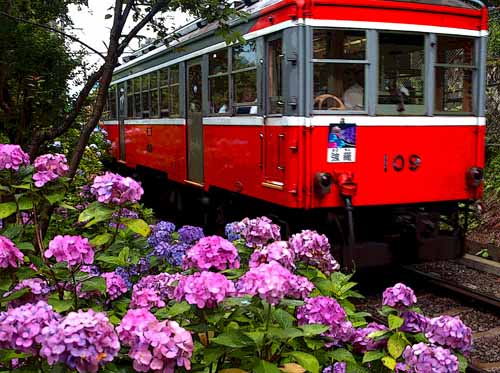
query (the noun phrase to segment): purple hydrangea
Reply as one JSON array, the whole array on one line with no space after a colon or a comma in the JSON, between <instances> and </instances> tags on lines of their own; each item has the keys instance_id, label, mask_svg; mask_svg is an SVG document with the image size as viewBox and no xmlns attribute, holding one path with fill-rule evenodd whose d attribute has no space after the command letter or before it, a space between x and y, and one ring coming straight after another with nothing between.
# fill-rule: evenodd
<instances>
[{"instance_id":1,"label":"purple hydrangea","mask_svg":"<svg viewBox=\"0 0 500 373\"><path fill-rule=\"evenodd\" d=\"M205 237L203 230L201 227L192 226L188 225L185 225L178 230L179 240L183 243L190 244L194 244L200 240L201 238Z\"/></svg>"},{"instance_id":2,"label":"purple hydrangea","mask_svg":"<svg viewBox=\"0 0 500 373\"><path fill-rule=\"evenodd\" d=\"M427 325L426 332L425 334L430 343L436 344L458 350L464 353L468 353L472 348L472 330L464 324L458 316L455 317L444 315L430 319Z\"/></svg>"},{"instance_id":3,"label":"purple hydrangea","mask_svg":"<svg viewBox=\"0 0 500 373\"><path fill-rule=\"evenodd\" d=\"M136 338L141 336L144 328L150 323L158 321L155 316L146 309L140 308L138 309L129 309L126 314L122 319L119 326L117 326L116 330L118 334L120 341L124 344L129 346L135 342Z\"/></svg>"},{"instance_id":4,"label":"purple hydrangea","mask_svg":"<svg viewBox=\"0 0 500 373\"><path fill-rule=\"evenodd\" d=\"M430 320L425 316L413 311L406 311L401 314L404 320L404 324L400 329L405 332L416 333L426 332L425 331Z\"/></svg>"},{"instance_id":5,"label":"purple hydrangea","mask_svg":"<svg viewBox=\"0 0 500 373\"><path fill-rule=\"evenodd\" d=\"M28 154L23 151L19 145L4 144L0 144L0 170L4 170L9 169L17 171L21 166L26 165L26 167L30 163Z\"/></svg>"},{"instance_id":6,"label":"purple hydrangea","mask_svg":"<svg viewBox=\"0 0 500 373\"><path fill-rule=\"evenodd\" d=\"M131 306L133 308L144 308L149 309L153 307L161 307L165 306L165 301L167 301L175 298L174 291L178 282L183 277L181 274L177 274L159 273L161 274L143 277L133 288Z\"/></svg>"},{"instance_id":7,"label":"purple hydrangea","mask_svg":"<svg viewBox=\"0 0 500 373\"><path fill-rule=\"evenodd\" d=\"M29 289L29 293L26 294L20 298L13 300L9 302L9 306L17 306L28 303L35 303L42 300L47 301L48 295L52 290L52 289L45 280L38 278L29 278L21 281L10 291L6 292L3 296L6 297L17 291L24 289Z\"/></svg>"},{"instance_id":8,"label":"purple hydrangea","mask_svg":"<svg viewBox=\"0 0 500 373\"><path fill-rule=\"evenodd\" d=\"M245 239L247 246L252 247L261 247L265 245L270 241L280 240L280 229L278 225L272 223L270 219L264 216L253 219L245 218L240 223L243 227L241 233L241 237Z\"/></svg>"},{"instance_id":9,"label":"purple hydrangea","mask_svg":"<svg viewBox=\"0 0 500 373\"><path fill-rule=\"evenodd\" d=\"M245 225L239 222L231 222L233 223L228 223L225 227L225 234L228 240L232 242L240 239L241 237L241 233Z\"/></svg>"},{"instance_id":10,"label":"purple hydrangea","mask_svg":"<svg viewBox=\"0 0 500 373\"><path fill-rule=\"evenodd\" d=\"M164 258L166 261L175 266L182 266L184 256L187 250L191 248L191 244L179 242L174 242L170 243L166 242L159 242L156 246L152 254L160 258Z\"/></svg>"},{"instance_id":11,"label":"purple hydrangea","mask_svg":"<svg viewBox=\"0 0 500 373\"><path fill-rule=\"evenodd\" d=\"M328 274L338 270L340 266L330 253L330 245L326 236L310 230L304 230L300 233L295 234L289 239L290 249L294 252L296 260L300 260L306 264L314 266Z\"/></svg>"},{"instance_id":12,"label":"purple hydrangea","mask_svg":"<svg viewBox=\"0 0 500 373\"><path fill-rule=\"evenodd\" d=\"M97 372L100 367L113 360L120 350L120 343L113 327L105 314L90 309L87 311L80 310L77 312L72 312L58 322L54 322L42 329L42 347L40 351L41 356L47 359L48 365L53 365L57 363L62 363L81 373L86 372Z\"/></svg>"},{"instance_id":13,"label":"purple hydrangea","mask_svg":"<svg viewBox=\"0 0 500 373\"><path fill-rule=\"evenodd\" d=\"M334 364L323 369L322 373L345 373L347 364L344 362L336 362Z\"/></svg>"},{"instance_id":14,"label":"purple hydrangea","mask_svg":"<svg viewBox=\"0 0 500 373\"><path fill-rule=\"evenodd\" d=\"M49 246L43 255L47 258L54 256L57 262L66 262L71 267L82 264L92 264L94 260L94 252L87 239L80 236L59 235L49 242Z\"/></svg>"},{"instance_id":15,"label":"purple hydrangea","mask_svg":"<svg viewBox=\"0 0 500 373\"><path fill-rule=\"evenodd\" d=\"M124 177L120 175L109 172L107 172L102 176L96 176L91 187L91 192L97 199L100 203L111 204L109 203L120 205L127 202L138 202L144 192L143 188L141 187L140 183L129 177Z\"/></svg>"},{"instance_id":16,"label":"purple hydrangea","mask_svg":"<svg viewBox=\"0 0 500 373\"><path fill-rule=\"evenodd\" d=\"M401 283L398 283L392 287L386 289L383 294L383 299L382 303L387 306L401 308L409 307L417 302L417 299L413 290L409 287Z\"/></svg>"},{"instance_id":17,"label":"purple hydrangea","mask_svg":"<svg viewBox=\"0 0 500 373\"><path fill-rule=\"evenodd\" d=\"M252 254L250 258L249 264L250 268L256 267L263 263L267 263L273 260L275 260L286 268L290 269L294 269L294 253L289 248L288 242L284 241L276 241L260 249L256 249Z\"/></svg>"},{"instance_id":18,"label":"purple hydrangea","mask_svg":"<svg viewBox=\"0 0 500 373\"><path fill-rule=\"evenodd\" d=\"M0 236L0 268L10 268L8 267L17 268L23 263L24 257L23 253L17 248L11 240L4 236Z\"/></svg>"},{"instance_id":19,"label":"purple hydrangea","mask_svg":"<svg viewBox=\"0 0 500 373\"><path fill-rule=\"evenodd\" d=\"M112 214L111 221L109 224L110 229L111 228L117 228L117 224L118 225L118 229L124 229L127 227L123 224L119 223L120 218L131 219L137 219L139 218L139 214L137 212L130 210L126 208L122 208L119 212L115 212Z\"/></svg>"},{"instance_id":20,"label":"purple hydrangea","mask_svg":"<svg viewBox=\"0 0 500 373\"><path fill-rule=\"evenodd\" d=\"M131 289L132 287L131 275L127 269L122 267L117 267L115 270L116 273L121 276L125 283L128 289Z\"/></svg>"},{"instance_id":21,"label":"purple hydrangea","mask_svg":"<svg viewBox=\"0 0 500 373\"><path fill-rule=\"evenodd\" d=\"M200 308L214 308L227 297L235 295L235 287L232 281L228 280L223 274L204 271L181 278L174 293L177 300L178 301L186 300L189 304L193 304Z\"/></svg>"},{"instance_id":22,"label":"purple hydrangea","mask_svg":"<svg viewBox=\"0 0 500 373\"><path fill-rule=\"evenodd\" d=\"M241 295L258 295L269 303L275 305L279 303L284 297L289 297L303 299L313 290L314 286L309 280L295 275L276 261L271 261L270 263L266 263L251 269L240 278L237 284L238 293Z\"/></svg>"},{"instance_id":23,"label":"purple hydrangea","mask_svg":"<svg viewBox=\"0 0 500 373\"><path fill-rule=\"evenodd\" d=\"M33 180L35 181L35 186L39 188L43 187L47 183L65 175L68 170L67 160L64 154L46 154L36 158L34 162L35 172L33 176Z\"/></svg>"},{"instance_id":24,"label":"purple hydrangea","mask_svg":"<svg viewBox=\"0 0 500 373\"><path fill-rule=\"evenodd\" d=\"M353 346L355 351L362 353L373 350L376 350L385 346L387 342L387 338L385 337L381 339L377 338L373 338L369 337L370 334L379 331L383 331L388 330L386 326L373 322L368 324L365 328L356 329L353 336L352 341Z\"/></svg>"},{"instance_id":25,"label":"purple hydrangea","mask_svg":"<svg viewBox=\"0 0 500 373\"><path fill-rule=\"evenodd\" d=\"M186 251L183 261L183 265L184 269L193 268L199 270L205 270L214 269L221 270L239 268L240 266L239 258L237 250L233 244L222 237L216 236L209 236L200 239L193 247Z\"/></svg>"},{"instance_id":26,"label":"purple hydrangea","mask_svg":"<svg viewBox=\"0 0 500 373\"><path fill-rule=\"evenodd\" d=\"M120 275L115 272L108 272L101 275L106 279L106 284L107 294L109 299L113 300L119 297L128 291L128 287L124 280Z\"/></svg>"},{"instance_id":27,"label":"purple hydrangea","mask_svg":"<svg viewBox=\"0 0 500 373\"><path fill-rule=\"evenodd\" d=\"M58 320L60 316L52 310L52 307L42 300L34 304L29 303L15 308L11 308L4 312L0 312L0 349L13 349L19 352L31 353L35 355L38 355L42 334L42 329L47 326L52 322Z\"/></svg>"},{"instance_id":28,"label":"purple hydrangea","mask_svg":"<svg viewBox=\"0 0 500 373\"><path fill-rule=\"evenodd\" d=\"M445 373L459 373L459 365L457 357L448 350L441 347L431 346L424 343L419 343L412 346L407 346L402 355L405 361L405 371L412 373L426 372Z\"/></svg>"},{"instance_id":29,"label":"purple hydrangea","mask_svg":"<svg viewBox=\"0 0 500 373\"><path fill-rule=\"evenodd\" d=\"M165 221L161 221L152 227L150 236L148 238L148 242L150 246L154 247L163 242L167 243L171 243L171 235L175 230L175 226L173 223Z\"/></svg>"},{"instance_id":30,"label":"purple hydrangea","mask_svg":"<svg viewBox=\"0 0 500 373\"><path fill-rule=\"evenodd\" d=\"M329 346L333 345L337 346L341 344L341 342L348 342L352 337L354 330L351 323L347 320L347 316L344 310L336 300L332 298L324 296L319 296L317 297L305 299L305 304L297 308L297 321L299 325L310 324L322 324L331 328L322 335L330 339Z\"/></svg>"}]
</instances>

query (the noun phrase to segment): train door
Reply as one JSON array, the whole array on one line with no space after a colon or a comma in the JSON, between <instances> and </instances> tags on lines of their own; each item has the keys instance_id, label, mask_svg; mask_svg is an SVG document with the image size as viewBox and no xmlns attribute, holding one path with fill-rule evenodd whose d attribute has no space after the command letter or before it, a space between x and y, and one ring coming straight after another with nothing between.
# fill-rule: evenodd
<instances>
[{"instance_id":1,"label":"train door","mask_svg":"<svg viewBox=\"0 0 500 373\"><path fill-rule=\"evenodd\" d=\"M285 150L286 136L282 122L282 117L284 109L283 84L282 74L284 58L283 51L283 41L281 33L267 39L265 45L265 56L266 65L264 70L266 79L264 79L264 98L265 102L264 109L266 113L263 132L264 150L264 181L272 183L278 186L283 186L285 171L284 159L286 154Z\"/></svg>"},{"instance_id":2,"label":"train door","mask_svg":"<svg viewBox=\"0 0 500 373\"><path fill-rule=\"evenodd\" d=\"M126 106L127 102L126 87L125 83L118 84L118 113L119 137L119 161L125 162L126 153L125 150L125 120L127 117L127 110Z\"/></svg>"},{"instance_id":3,"label":"train door","mask_svg":"<svg viewBox=\"0 0 500 373\"><path fill-rule=\"evenodd\" d=\"M187 62L187 74L186 95L187 99L186 103L187 123L186 129L188 169L187 174L188 181L198 184L203 184L204 175L203 174L203 139L202 116L202 59L196 59Z\"/></svg>"}]
</instances>

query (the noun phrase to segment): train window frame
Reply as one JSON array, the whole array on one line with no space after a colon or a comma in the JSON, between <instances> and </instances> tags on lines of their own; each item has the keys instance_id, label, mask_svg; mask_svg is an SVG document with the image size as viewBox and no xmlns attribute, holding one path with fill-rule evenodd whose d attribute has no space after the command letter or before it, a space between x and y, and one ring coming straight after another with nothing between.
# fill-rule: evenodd
<instances>
[{"instance_id":1,"label":"train window frame","mask_svg":"<svg viewBox=\"0 0 500 373\"><path fill-rule=\"evenodd\" d=\"M231 48L222 48L209 53L208 52L207 85L207 93L208 91L207 100L207 116L226 116L231 115L232 110L231 109L232 105L231 100L231 59L230 57L232 53ZM226 106L225 111L220 111L224 106L223 104L220 109L216 112L211 110L213 109L211 102L212 95L211 84L212 80L221 79L226 77L227 89L227 102ZM224 71L214 73L211 70L211 59L215 54L225 52L226 56L226 70Z\"/></svg>"},{"instance_id":2,"label":"train window frame","mask_svg":"<svg viewBox=\"0 0 500 373\"><path fill-rule=\"evenodd\" d=\"M146 119L150 118L151 97L150 92L150 78L149 74L142 74L141 77L141 111L142 115L141 117Z\"/></svg>"},{"instance_id":3,"label":"train window frame","mask_svg":"<svg viewBox=\"0 0 500 373\"><path fill-rule=\"evenodd\" d=\"M133 106L132 110L133 114L133 118L139 119L142 118L142 94L141 96L142 88L142 82L141 75L137 77L133 78L131 82L132 83L133 93ZM137 96L139 99L139 106L137 106ZM138 86L136 87L136 82L138 82ZM136 88L138 87L138 91Z\"/></svg>"},{"instance_id":4,"label":"train window frame","mask_svg":"<svg viewBox=\"0 0 500 373\"><path fill-rule=\"evenodd\" d=\"M169 73L168 95L169 105L169 118L176 118L180 117L181 113L180 98L181 94L180 90L181 84L180 85L181 79L181 72L179 64L168 65ZM173 81L173 71L177 71L177 77L176 81ZM177 111L173 111L174 106L174 102L176 102ZM176 90L177 99L175 101L174 98L175 97L173 94Z\"/></svg>"},{"instance_id":5,"label":"train window frame","mask_svg":"<svg viewBox=\"0 0 500 373\"><path fill-rule=\"evenodd\" d=\"M339 27L315 27L311 29L310 42L310 53L311 75L310 90L312 99L310 103L310 107L314 115L368 115L370 102L368 93L370 88L371 76L370 66L372 63L369 58L370 38L368 29L345 28ZM354 64L363 66L364 81L363 94L363 110L327 110L315 109L315 99L314 88L314 77L315 65L319 64ZM321 58L315 58L314 53L314 37L316 31L341 31L364 32L365 44L364 55L364 59Z\"/></svg>"},{"instance_id":6,"label":"train window frame","mask_svg":"<svg viewBox=\"0 0 500 373\"><path fill-rule=\"evenodd\" d=\"M230 106L230 115L235 116L253 116L260 115L260 98L258 82L259 78L259 44L257 39L250 40L247 40L245 44L240 44L230 47L230 58L229 62L230 80L229 86L230 94L230 98L229 102ZM255 100L248 102L237 102L236 97L236 87L235 89L236 76L250 72L255 72L255 77L254 81L255 85ZM255 52L255 64L235 70L234 67L235 63L234 58L234 50L250 44L253 43ZM238 113L238 108L246 108L249 107L249 113Z\"/></svg>"},{"instance_id":7,"label":"train window frame","mask_svg":"<svg viewBox=\"0 0 500 373\"><path fill-rule=\"evenodd\" d=\"M265 67L264 71L267 77L264 81L263 101L265 102L265 112L268 117L282 117L285 113L286 106L285 103L285 83L284 74L286 73L285 56L285 39L282 32L274 34L267 37L264 44ZM281 52L277 57L281 60L273 66L273 62L271 54L272 50L272 43L275 43L279 41L280 43ZM277 84L273 86L271 84L273 78L272 74L277 73L277 79L276 77ZM273 104L271 103L273 98L278 98L274 108L281 109L282 110L273 110ZM277 93L281 93L281 95L272 95L272 89L276 87Z\"/></svg>"},{"instance_id":8,"label":"train window frame","mask_svg":"<svg viewBox=\"0 0 500 373\"><path fill-rule=\"evenodd\" d=\"M181 113L180 101L181 97L180 88L180 64L173 64L158 70L159 75L158 82L159 118L176 118L180 117ZM176 90L177 92L177 102L176 104L177 112L173 112L173 106L174 99L172 93ZM175 82L172 82L173 70L177 70L177 78ZM163 107L164 98L166 101L167 107Z\"/></svg>"},{"instance_id":9,"label":"train window frame","mask_svg":"<svg viewBox=\"0 0 500 373\"><path fill-rule=\"evenodd\" d=\"M150 118L159 118L159 69L149 73L149 81L150 85L149 90L149 114ZM153 84L152 77L157 84ZM157 108L153 111L154 106ZM156 100L156 105L154 104ZM153 97L156 96L156 99Z\"/></svg>"}]
</instances>

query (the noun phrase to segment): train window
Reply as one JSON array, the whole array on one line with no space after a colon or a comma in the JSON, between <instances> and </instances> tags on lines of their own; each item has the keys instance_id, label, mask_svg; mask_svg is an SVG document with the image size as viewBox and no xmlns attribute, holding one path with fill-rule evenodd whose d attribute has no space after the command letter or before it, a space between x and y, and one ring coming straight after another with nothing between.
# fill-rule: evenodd
<instances>
[{"instance_id":1,"label":"train window","mask_svg":"<svg viewBox=\"0 0 500 373\"><path fill-rule=\"evenodd\" d=\"M109 97L108 101L109 119L115 119L117 118L116 101L116 86L111 86L109 89Z\"/></svg>"},{"instance_id":2,"label":"train window","mask_svg":"<svg viewBox=\"0 0 500 373\"><path fill-rule=\"evenodd\" d=\"M159 76L160 96L160 117L169 117L169 107L168 82L168 75L169 69L165 68L160 70Z\"/></svg>"},{"instance_id":3,"label":"train window","mask_svg":"<svg viewBox=\"0 0 500 373\"><path fill-rule=\"evenodd\" d=\"M208 87L209 91L209 110L211 114L218 114L227 113L229 108L229 85L228 62L228 57L227 50L220 50L213 53L209 54L209 83Z\"/></svg>"},{"instance_id":4,"label":"train window","mask_svg":"<svg viewBox=\"0 0 500 373\"><path fill-rule=\"evenodd\" d=\"M437 59L435 75L436 77L436 88L435 111L438 113L469 113L473 112L472 97L474 62L474 40L469 38L439 36L437 42Z\"/></svg>"},{"instance_id":5,"label":"train window","mask_svg":"<svg viewBox=\"0 0 500 373\"><path fill-rule=\"evenodd\" d=\"M284 102L282 88L282 65L283 59L282 38L268 41L268 94L269 114L282 114Z\"/></svg>"},{"instance_id":6,"label":"train window","mask_svg":"<svg viewBox=\"0 0 500 373\"><path fill-rule=\"evenodd\" d=\"M134 110L133 117L138 118L142 117L141 106L141 79L142 78L138 77L134 79L133 80L134 100L134 106L133 104Z\"/></svg>"},{"instance_id":7,"label":"train window","mask_svg":"<svg viewBox=\"0 0 500 373\"><path fill-rule=\"evenodd\" d=\"M425 60L424 43L425 39L424 35L396 33L379 33L379 89L377 110L377 114L384 115L425 115L424 88Z\"/></svg>"},{"instance_id":8,"label":"train window","mask_svg":"<svg viewBox=\"0 0 500 373\"><path fill-rule=\"evenodd\" d=\"M134 116L134 100L133 85L132 80L128 80L127 83L127 117L129 118L133 118Z\"/></svg>"},{"instance_id":9,"label":"train window","mask_svg":"<svg viewBox=\"0 0 500 373\"><path fill-rule=\"evenodd\" d=\"M255 41L248 41L246 44L238 46L232 48L232 84L234 97L234 101L233 105L235 114L257 114L257 89L256 84L257 80L256 59L256 46Z\"/></svg>"},{"instance_id":10,"label":"train window","mask_svg":"<svg viewBox=\"0 0 500 373\"><path fill-rule=\"evenodd\" d=\"M177 116L180 114L179 107L179 91L180 87L179 82L179 69L178 65L169 67L169 87L170 109L170 116Z\"/></svg>"},{"instance_id":11,"label":"train window","mask_svg":"<svg viewBox=\"0 0 500 373\"><path fill-rule=\"evenodd\" d=\"M142 78L141 82L142 92L142 117L145 118L149 118L150 114L150 98L149 75L143 75Z\"/></svg>"},{"instance_id":12,"label":"train window","mask_svg":"<svg viewBox=\"0 0 500 373\"><path fill-rule=\"evenodd\" d=\"M159 100L158 91L158 71L154 71L156 72L151 73L149 77L150 83L150 98L151 102L150 111L150 116L153 117L158 117L159 113L159 105L158 98Z\"/></svg>"},{"instance_id":13,"label":"train window","mask_svg":"<svg viewBox=\"0 0 500 373\"><path fill-rule=\"evenodd\" d=\"M316 29L313 33L313 51L314 73L313 83L314 97L314 110L326 111L365 111L365 93L366 39L366 31Z\"/></svg>"}]
</instances>

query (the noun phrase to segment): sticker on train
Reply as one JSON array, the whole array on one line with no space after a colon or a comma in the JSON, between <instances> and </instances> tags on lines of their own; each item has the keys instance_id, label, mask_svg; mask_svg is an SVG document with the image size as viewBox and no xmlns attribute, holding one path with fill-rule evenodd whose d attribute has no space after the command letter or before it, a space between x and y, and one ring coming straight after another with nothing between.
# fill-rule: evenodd
<instances>
[{"instance_id":1,"label":"sticker on train","mask_svg":"<svg viewBox=\"0 0 500 373\"><path fill-rule=\"evenodd\" d=\"M350 123L344 123L342 120L341 123L335 124L330 124L329 129L328 136L327 163L351 162L355 162L356 158L356 124Z\"/></svg>"}]
</instances>

